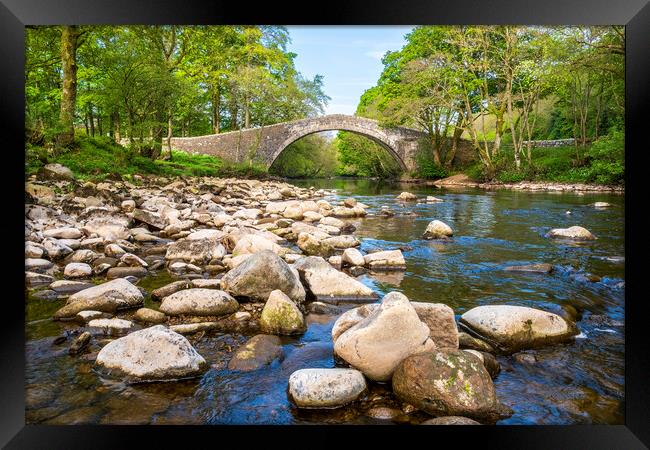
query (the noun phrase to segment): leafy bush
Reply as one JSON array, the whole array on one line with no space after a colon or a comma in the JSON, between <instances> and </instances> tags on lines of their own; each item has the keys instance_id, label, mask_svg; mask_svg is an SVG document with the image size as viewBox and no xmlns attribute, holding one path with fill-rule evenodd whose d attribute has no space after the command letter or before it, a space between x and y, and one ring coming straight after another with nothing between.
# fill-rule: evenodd
<instances>
[{"instance_id":1,"label":"leafy bush","mask_svg":"<svg viewBox=\"0 0 650 450\"><path fill-rule=\"evenodd\" d=\"M587 153L591 163L590 169L588 175L590 181L601 184L619 184L624 182L624 169L625 157L624 153L625 145L624 132L614 129L612 129L608 135L600 138L593 143Z\"/></svg>"},{"instance_id":2,"label":"leafy bush","mask_svg":"<svg viewBox=\"0 0 650 450\"><path fill-rule=\"evenodd\" d=\"M525 176L524 173L515 171L504 171L497 174L497 178L500 182L507 183L516 183L524 180Z\"/></svg>"},{"instance_id":3,"label":"leafy bush","mask_svg":"<svg viewBox=\"0 0 650 450\"><path fill-rule=\"evenodd\" d=\"M436 179L445 178L447 175L447 171L442 167L436 164L432 161L428 159L418 161L418 169L416 173L419 178L432 179Z\"/></svg>"}]
</instances>

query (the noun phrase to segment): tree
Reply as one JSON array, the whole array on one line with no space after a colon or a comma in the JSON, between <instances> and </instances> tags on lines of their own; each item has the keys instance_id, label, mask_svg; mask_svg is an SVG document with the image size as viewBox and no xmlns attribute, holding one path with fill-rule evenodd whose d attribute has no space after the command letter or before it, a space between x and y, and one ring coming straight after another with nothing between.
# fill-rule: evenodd
<instances>
[{"instance_id":1,"label":"tree","mask_svg":"<svg viewBox=\"0 0 650 450\"><path fill-rule=\"evenodd\" d=\"M61 94L61 102L59 118L61 130L57 138L57 144L62 147L69 147L74 141L74 123L77 92L77 64L76 57L78 48L82 42L81 38L85 32L75 25L62 26L61 37L61 55L63 78Z\"/></svg>"}]
</instances>

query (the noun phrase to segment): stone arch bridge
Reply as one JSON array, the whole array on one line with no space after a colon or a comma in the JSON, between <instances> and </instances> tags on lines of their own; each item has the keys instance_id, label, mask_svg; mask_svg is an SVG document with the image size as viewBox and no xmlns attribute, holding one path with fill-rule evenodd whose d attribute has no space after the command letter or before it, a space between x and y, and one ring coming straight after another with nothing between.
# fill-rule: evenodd
<instances>
[{"instance_id":1,"label":"stone arch bridge","mask_svg":"<svg viewBox=\"0 0 650 450\"><path fill-rule=\"evenodd\" d=\"M191 153L208 154L232 162L244 162L250 160L262 162L268 168L288 145L305 136L319 132L337 130L349 131L365 136L384 147L396 160L404 171L413 171L416 167L415 161L419 140L426 134L413 129L400 127L390 128L381 128L375 120L348 115L336 114L287 122L261 127L204 136L171 139L171 147Z\"/></svg>"}]
</instances>

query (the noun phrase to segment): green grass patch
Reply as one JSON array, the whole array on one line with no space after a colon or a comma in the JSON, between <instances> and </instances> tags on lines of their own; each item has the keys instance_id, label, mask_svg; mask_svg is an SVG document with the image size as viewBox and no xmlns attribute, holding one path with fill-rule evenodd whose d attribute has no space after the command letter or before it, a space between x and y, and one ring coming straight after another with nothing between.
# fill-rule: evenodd
<instances>
[{"instance_id":1,"label":"green grass patch","mask_svg":"<svg viewBox=\"0 0 650 450\"><path fill-rule=\"evenodd\" d=\"M222 177L247 177L258 178L267 176L267 169L261 164L252 162L246 163L231 163L210 155L195 155L180 151L173 150L171 160L152 160L139 154L135 151L117 144L106 138L90 138L82 136L76 139L75 147L55 155L42 147L26 146L26 175L32 175L47 163L58 163L70 168L79 180L102 180L114 174L130 180L133 175L155 175L169 177L217 176Z\"/></svg>"}]
</instances>

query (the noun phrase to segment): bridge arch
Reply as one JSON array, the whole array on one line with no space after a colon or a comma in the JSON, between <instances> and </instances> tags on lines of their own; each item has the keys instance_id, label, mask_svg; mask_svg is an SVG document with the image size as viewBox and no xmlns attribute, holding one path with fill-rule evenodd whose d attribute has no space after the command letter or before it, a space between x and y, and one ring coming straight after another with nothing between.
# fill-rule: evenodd
<instances>
[{"instance_id":1,"label":"bridge arch","mask_svg":"<svg viewBox=\"0 0 650 450\"><path fill-rule=\"evenodd\" d=\"M408 171L407 166L398 152L396 144L384 133L371 127L356 126L346 121L339 124L328 122L322 123L315 120L309 127L293 130L277 147L270 156L267 162L270 167L284 150L285 151L289 145L306 136L322 132L331 131L348 131L365 137L376 143L386 150L394 159L403 171Z\"/></svg>"}]
</instances>

